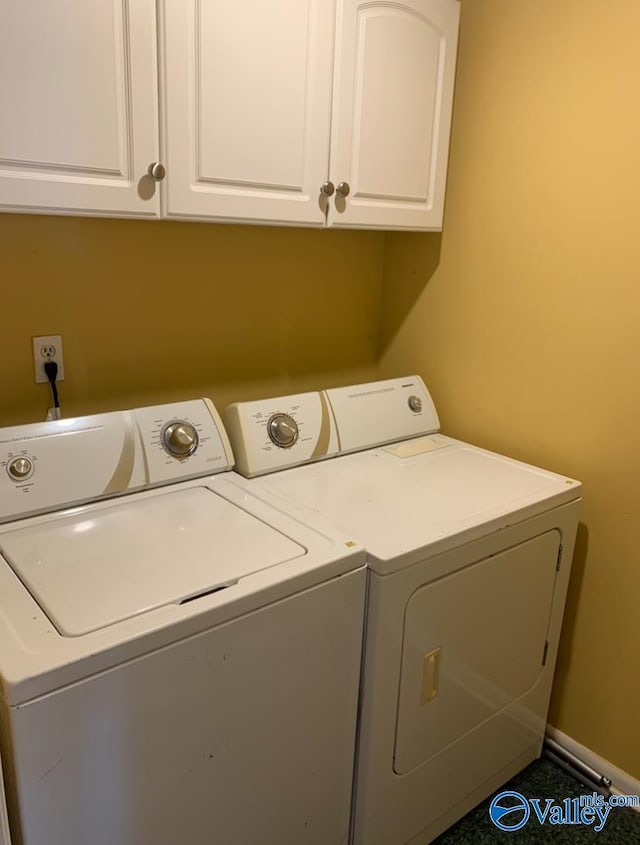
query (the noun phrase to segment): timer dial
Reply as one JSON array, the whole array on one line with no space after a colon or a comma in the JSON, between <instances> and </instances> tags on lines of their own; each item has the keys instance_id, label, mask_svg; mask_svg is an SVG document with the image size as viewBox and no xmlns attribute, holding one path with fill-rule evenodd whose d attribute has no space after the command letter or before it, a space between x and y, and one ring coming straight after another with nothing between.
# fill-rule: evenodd
<instances>
[{"instance_id":1,"label":"timer dial","mask_svg":"<svg viewBox=\"0 0 640 845\"><path fill-rule=\"evenodd\" d=\"M24 457L17 457L10 461L7 467L8 475L15 481L23 481L31 475L34 469L32 461L28 458Z\"/></svg>"},{"instance_id":2,"label":"timer dial","mask_svg":"<svg viewBox=\"0 0 640 845\"><path fill-rule=\"evenodd\" d=\"M162 435L162 439L164 446L171 456L181 458L186 457L194 453L198 446L198 435L196 430L193 425L185 421L178 421L168 424L164 429Z\"/></svg>"},{"instance_id":3,"label":"timer dial","mask_svg":"<svg viewBox=\"0 0 640 845\"><path fill-rule=\"evenodd\" d=\"M280 413L272 416L269 420L267 425L267 429L269 437L274 444L282 448L289 448L294 445L298 438L299 432L298 426L295 420L288 414Z\"/></svg>"},{"instance_id":4,"label":"timer dial","mask_svg":"<svg viewBox=\"0 0 640 845\"><path fill-rule=\"evenodd\" d=\"M408 402L409 408L415 413L419 413L422 409L422 401L420 397L415 395L409 397Z\"/></svg>"}]
</instances>

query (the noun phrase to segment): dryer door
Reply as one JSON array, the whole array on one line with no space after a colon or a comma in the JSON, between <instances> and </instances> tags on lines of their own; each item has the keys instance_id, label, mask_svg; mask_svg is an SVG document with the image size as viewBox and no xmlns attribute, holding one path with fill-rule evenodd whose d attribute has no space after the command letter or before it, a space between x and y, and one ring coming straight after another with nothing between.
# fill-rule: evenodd
<instances>
[{"instance_id":1,"label":"dryer door","mask_svg":"<svg viewBox=\"0 0 640 845\"><path fill-rule=\"evenodd\" d=\"M555 584L561 533L552 530L418 589L409 600L406 608L394 761L394 770L399 774L406 774L515 702L535 686L544 665L548 625Z\"/></svg>"}]
</instances>

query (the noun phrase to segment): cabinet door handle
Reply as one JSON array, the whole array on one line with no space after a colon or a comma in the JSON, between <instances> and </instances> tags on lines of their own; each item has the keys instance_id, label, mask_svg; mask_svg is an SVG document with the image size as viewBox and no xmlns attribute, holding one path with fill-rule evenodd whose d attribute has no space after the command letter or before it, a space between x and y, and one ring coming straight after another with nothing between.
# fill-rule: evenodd
<instances>
[{"instance_id":1,"label":"cabinet door handle","mask_svg":"<svg viewBox=\"0 0 640 845\"><path fill-rule=\"evenodd\" d=\"M325 197L329 197L333 195L335 189L334 184L330 181L326 181L320 186L320 191L321 195Z\"/></svg>"},{"instance_id":2,"label":"cabinet door handle","mask_svg":"<svg viewBox=\"0 0 640 845\"><path fill-rule=\"evenodd\" d=\"M337 196L346 197L350 194L350 185L346 182L340 182L338 185L336 190Z\"/></svg>"},{"instance_id":3,"label":"cabinet door handle","mask_svg":"<svg viewBox=\"0 0 640 845\"><path fill-rule=\"evenodd\" d=\"M160 162L154 162L149 165L148 172L149 176L156 181L161 181L165 178L166 172L165 168Z\"/></svg>"}]
</instances>

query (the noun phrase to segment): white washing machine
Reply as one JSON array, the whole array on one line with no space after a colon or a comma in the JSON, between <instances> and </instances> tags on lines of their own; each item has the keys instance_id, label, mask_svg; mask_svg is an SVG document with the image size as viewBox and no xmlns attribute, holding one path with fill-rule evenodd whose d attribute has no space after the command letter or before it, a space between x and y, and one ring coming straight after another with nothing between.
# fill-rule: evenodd
<instances>
[{"instance_id":1,"label":"white washing machine","mask_svg":"<svg viewBox=\"0 0 640 845\"><path fill-rule=\"evenodd\" d=\"M420 377L414 377L233 405L225 412L225 422L244 481L238 485L269 502L295 502L321 514L366 545L368 560L368 600L352 837L353 845L425 845L540 754L577 525L580 483L441 435L434 405Z\"/></svg>"},{"instance_id":2,"label":"white washing machine","mask_svg":"<svg viewBox=\"0 0 640 845\"><path fill-rule=\"evenodd\" d=\"M2 753L13 845L248 845L261 842L282 845L344 845L348 837L365 591L364 549L343 532L322 522L296 519L292 509L272 507L228 480L233 455L215 410L206 400L0 429L0 658Z\"/></svg>"}]
</instances>

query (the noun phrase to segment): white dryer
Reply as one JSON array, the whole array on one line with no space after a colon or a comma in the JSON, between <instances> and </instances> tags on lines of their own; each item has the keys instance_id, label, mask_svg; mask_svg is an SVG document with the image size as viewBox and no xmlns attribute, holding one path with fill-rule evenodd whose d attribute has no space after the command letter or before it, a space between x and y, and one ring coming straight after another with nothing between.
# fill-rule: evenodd
<instances>
[{"instance_id":1,"label":"white dryer","mask_svg":"<svg viewBox=\"0 0 640 845\"><path fill-rule=\"evenodd\" d=\"M365 590L364 548L321 520L300 522L284 508L273 508L228 480L232 454L217 413L205 399L171 405L0 429L0 708L1 746L12 838L21 845L247 845L260 842L293 845L344 845L348 836Z\"/></svg>"},{"instance_id":2,"label":"white dryer","mask_svg":"<svg viewBox=\"0 0 640 845\"><path fill-rule=\"evenodd\" d=\"M324 516L366 545L368 560L368 601L352 837L353 845L425 845L540 754L577 525L580 483L441 435L434 405L420 377L414 377L233 405L225 412L225 422L244 481L238 486L269 502L294 502Z\"/></svg>"}]
</instances>

